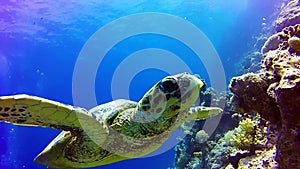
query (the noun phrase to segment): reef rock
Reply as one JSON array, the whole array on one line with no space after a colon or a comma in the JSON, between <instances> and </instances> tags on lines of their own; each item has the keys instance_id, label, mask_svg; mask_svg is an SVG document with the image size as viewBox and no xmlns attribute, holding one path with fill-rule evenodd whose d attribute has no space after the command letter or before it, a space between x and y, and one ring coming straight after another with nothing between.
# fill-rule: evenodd
<instances>
[{"instance_id":1,"label":"reef rock","mask_svg":"<svg viewBox=\"0 0 300 169\"><path fill-rule=\"evenodd\" d=\"M283 7L276 21L275 22L275 28L277 32L278 32L285 28L285 27L292 26L293 26L300 23L300 4L299 0L291 0L287 5Z\"/></svg>"},{"instance_id":2,"label":"reef rock","mask_svg":"<svg viewBox=\"0 0 300 169\"><path fill-rule=\"evenodd\" d=\"M271 50L276 50L282 42L281 38L280 38L282 34L283 33L279 33L275 34L269 37L262 47L261 52L263 54L264 54Z\"/></svg>"},{"instance_id":3,"label":"reef rock","mask_svg":"<svg viewBox=\"0 0 300 169\"><path fill-rule=\"evenodd\" d=\"M261 67L261 61L263 57L262 53L258 52L259 51L255 51L253 52L247 53L241 62L242 63L238 63L237 65L240 70L239 69L239 74L242 74L250 72L257 72Z\"/></svg>"},{"instance_id":4,"label":"reef rock","mask_svg":"<svg viewBox=\"0 0 300 169\"><path fill-rule=\"evenodd\" d=\"M283 29L282 32L279 32L269 37L268 39L263 46L260 53L265 54L270 51L280 49L280 50L289 49L290 52L299 54L300 40L299 42L300 30L300 26L298 23L297 25L288 27Z\"/></svg>"},{"instance_id":5,"label":"reef rock","mask_svg":"<svg viewBox=\"0 0 300 169\"><path fill-rule=\"evenodd\" d=\"M289 37L288 43L289 47L289 51L293 53L294 52L298 54L299 56L300 52L300 38L298 37L291 37L290 39Z\"/></svg>"},{"instance_id":6,"label":"reef rock","mask_svg":"<svg viewBox=\"0 0 300 169\"><path fill-rule=\"evenodd\" d=\"M274 145L273 147L267 150L257 150L254 155L244 158L239 160L239 169L247 169L251 168L260 169L277 169L278 167L278 165L276 161L275 160L276 152L276 148Z\"/></svg>"},{"instance_id":7,"label":"reef rock","mask_svg":"<svg viewBox=\"0 0 300 169\"><path fill-rule=\"evenodd\" d=\"M265 43L275 43L273 44L267 44L264 46L272 46L271 50L266 50L262 64L262 68L258 74L250 73L237 77L235 77L231 80L230 89L234 94L232 99L233 103L243 111L248 112L258 112L265 119L278 126L278 133L276 146L277 150L277 154L276 158L281 169L290 168L300 168L300 114L300 63L300 58L299 54L300 48L300 43L299 39L300 35L300 25L295 25L283 29L282 32L277 33L278 41L270 40ZM295 3L295 1L292 1L288 4ZM278 46L275 50L274 46ZM269 37L274 39L274 36Z\"/></svg>"},{"instance_id":8,"label":"reef rock","mask_svg":"<svg viewBox=\"0 0 300 169\"><path fill-rule=\"evenodd\" d=\"M230 88L234 95L231 100L237 107L237 111L254 112L265 112L261 116L265 119L271 121L275 123L280 120L280 112L276 104L276 100L268 95L267 91L269 87L269 84L273 82L272 78L270 79L266 78L266 75L262 73L258 74L252 73L248 73L241 76L233 78L231 81Z\"/></svg>"}]
</instances>

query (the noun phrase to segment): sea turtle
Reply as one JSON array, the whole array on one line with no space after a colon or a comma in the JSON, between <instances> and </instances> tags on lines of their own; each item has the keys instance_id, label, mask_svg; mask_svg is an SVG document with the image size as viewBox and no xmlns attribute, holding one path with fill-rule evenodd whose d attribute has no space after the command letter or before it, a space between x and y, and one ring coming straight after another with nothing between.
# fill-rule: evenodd
<instances>
[{"instance_id":1,"label":"sea turtle","mask_svg":"<svg viewBox=\"0 0 300 169\"><path fill-rule=\"evenodd\" d=\"M222 110L216 107L209 107L193 106L198 96L203 83L199 78L188 73L182 73L172 76L167 76L154 85L143 97L139 102L121 99L97 106L88 111L84 109L68 105L38 97L26 95L22 95L4 96L0 97L0 121L11 123L19 125L50 127L56 129L63 130L35 159L34 161L52 168L83 168L103 165L142 156L152 152L157 149L162 145L175 129L188 120L199 119L201 120L219 114Z\"/></svg>"}]
</instances>

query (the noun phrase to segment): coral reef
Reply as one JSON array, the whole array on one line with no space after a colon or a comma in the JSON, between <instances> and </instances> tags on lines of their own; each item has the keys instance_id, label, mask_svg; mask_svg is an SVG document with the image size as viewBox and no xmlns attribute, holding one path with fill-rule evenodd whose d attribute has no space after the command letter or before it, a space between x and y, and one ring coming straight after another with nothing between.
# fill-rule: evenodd
<instances>
[{"instance_id":1,"label":"coral reef","mask_svg":"<svg viewBox=\"0 0 300 169\"><path fill-rule=\"evenodd\" d=\"M259 150L263 151L268 149L268 146L266 134L268 134L268 129L267 125L260 121L260 117L258 115L251 118L247 118L241 121L238 126L232 130L227 131L221 138L216 141L209 141L209 152L206 158L206 168L217 169L222 168L226 168L226 166L230 165L234 168L238 168L240 159L250 156L255 155L255 150Z\"/></svg>"},{"instance_id":2,"label":"coral reef","mask_svg":"<svg viewBox=\"0 0 300 169\"><path fill-rule=\"evenodd\" d=\"M233 78L230 85L230 89L234 94L232 101L239 109L238 110L248 112L256 112L260 113L262 117L278 127L278 133L276 147L278 152L276 158L281 169L282 168L300 168L300 151L292 151L295 150L300 150L300 117L298 113L300 109L300 61L299 50L300 25L285 27L282 31L270 37L264 46L264 56L260 72L256 74L252 73L245 74L241 76ZM271 40L277 37L277 40Z\"/></svg>"},{"instance_id":3,"label":"coral reef","mask_svg":"<svg viewBox=\"0 0 300 169\"><path fill-rule=\"evenodd\" d=\"M300 38L296 37L291 37L290 39L289 37L288 43L289 47L289 51L292 53L297 53L299 56L300 52Z\"/></svg>"},{"instance_id":4,"label":"coral reef","mask_svg":"<svg viewBox=\"0 0 300 169\"><path fill-rule=\"evenodd\" d=\"M289 49L292 53L294 52L299 53L299 40L300 26L298 23L297 25L288 27L283 29L282 31L270 36L268 40L266 41L261 50L261 54L265 54L270 51L279 49L282 50L289 48Z\"/></svg>"},{"instance_id":5,"label":"coral reef","mask_svg":"<svg viewBox=\"0 0 300 169\"><path fill-rule=\"evenodd\" d=\"M225 104L224 112L221 120L221 124L210 138L207 138L207 134L201 128L204 122L195 122L191 130L187 127L182 127L187 136L186 136L175 149L176 153L176 161L174 169L198 169L202 168L225 169L267 168L272 169L287 169L291 168L296 169L300 169L300 117L299 115L300 105L300 16L299 0L290 0L282 10L277 19L275 27L277 33L270 35L261 48L259 52L250 52L244 61L240 63L245 74L232 78L229 87L233 95L227 93L219 96L211 87L201 91L200 104L204 106L217 106L221 103ZM260 43L264 41L263 38Z\"/></svg>"},{"instance_id":6,"label":"coral reef","mask_svg":"<svg viewBox=\"0 0 300 169\"><path fill-rule=\"evenodd\" d=\"M282 42L281 38L280 38L282 34L283 33L279 33L275 34L269 37L262 47L261 52L263 54L264 54L271 50L276 50Z\"/></svg>"},{"instance_id":7,"label":"coral reef","mask_svg":"<svg viewBox=\"0 0 300 169\"><path fill-rule=\"evenodd\" d=\"M175 166L168 169L189 169L212 168L216 169L229 167L236 168L240 165L244 166L247 164L239 164L239 160L249 157L249 159L253 159L253 166L259 166L262 168L267 168L267 166L275 167L276 161L273 165L274 157L267 153L274 146L274 138L269 136L271 132L270 125L268 124L257 114L249 116L245 116L237 114L233 111L233 107L230 101L231 93L222 93L218 95L216 91L211 88L207 88L206 90L201 92L201 105L210 106L210 105L219 106L225 102L225 106L222 118L220 122L222 124L218 127L213 135L209 138L205 131L201 129L204 123L203 121L199 121L186 123L181 127L186 135L175 148L176 153ZM261 157L256 157L256 154L260 154L267 160L262 164L255 164L258 162L254 159L263 158ZM233 118L231 117L239 117L237 118ZM242 120L239 123L238 120Z\"/></svg>"},{"instance_id":8,"label":"coral reef","mask_svg":"<svg viewBox=\"0 0 300 169\"><path fill-rule=\"evenodd\" d=\"M269 136L272 130L269 124L262 120L258 114L254 115L254 116L246 118L239 122L238 126L222 135L217 135L209 141L207 135L204 130L197 131L198 126L191 130L185 131L187 135L175 149L176 153L176 160L175 167L168 169L193 169L208 168L212 169L229 168L246 168L246 165L250 165L259 168L278 167L276 161L274 160L276 148L273 146L274 142L274 138ZM258 159L263 159L263 162L259 163Z\"/></svg>"},{"instance_id":9,"label":"coral reef","mask_svg":"<svg viewBox=\"0 0 300 169\"><path fill-rule=\"evenodd\" d=\"M204 130L201 130L197 132L195 138L196 140L195 141L201 144L202 143L204 143L208 140L209 136Z\"/></svg>"},{"instance_id":10,"label":"coral reef","mask_svg":"<svg viewBox=\"0 0 300 169\"><path fill-rule=\"evenodd\" d=\"M255 169L274 169L278 168L278 164L275 159L276 153L276 148L274 145L272 148L265 150L257 150L254 155L250 156L240 159L238 166L239 166L239 169L248 169L252 168Z\"/></svg>"},{"instance_id":11,"label":"coral reef","mask_svg":"<svg viewBox=\"0 0 300 169\"><path fill-rule=\"evenodd\" d=\"M263 57L263 56L260 52L254 51L253 52L247 53L245 57L243 57L243 59L241 63L238 63L237 67L240 68L241 68L239 74L242 74L250 72L257 72L261 67L261 61Z\"/></svg>"},{"instance_id":12,"label":"coral reef","mask_svg":"<svg viewBox=\"0 0 300 169\"><path fill-rule=\"evenodd\" d=\"M265 113L260 115L267 120L275 123L279 121L280 117L280 113L278 108L275 102L276 102L274 98L270 97L266 91L268 90L269 84L273 82L272 79L265 78L265 74L262 73L258 74L252 73L248 73L241 76L233 78L231 81L230 88L234 95L232 98L232 102L237 105L236 110L240 112L244 111L247 112L263 112Z\"/></svg>"},{"instance_id":13,"label":"coral reef","mask_svg":"<svg viewBox=\"0 0 300 169\"><path fill-rule=\"evenodd\" d=\"M300 23L300 4L299 0L292 0L285 6L284 6L279 15L276 21L275 22L275 28L277 32L278 32L285 28L289 26L292 26Z\"/></svg>"},{"instance_id":14,"label":"coral reef","mask_svg":"<svg viewBox=\"0 0 300 169\"><path fill-rule=\"evenodd\" d=\"M204 124L204 121L195 121L191 122L188 122L181 126L181 128L184 132L186 136L180 140L180 144L178 144L175 148L176 153L175 158L175 166L168 169L181 169L185 168L189 169L194 168L192 169L205 168L207 165L207 156L209 152L209 143L208 145L209 135L203 130L201 130ZM237 122L231 118L232 105L230 104L231 93L227 93L223 92L219 94L212 88L205 88L205 90L202 90L200 94L200 105L205 106L218 106L225 105L222 117L220 123L222 123L222 126L216 129L216 133L223 133L228 130L236 126Z\"/></svg>"}]
</instances>

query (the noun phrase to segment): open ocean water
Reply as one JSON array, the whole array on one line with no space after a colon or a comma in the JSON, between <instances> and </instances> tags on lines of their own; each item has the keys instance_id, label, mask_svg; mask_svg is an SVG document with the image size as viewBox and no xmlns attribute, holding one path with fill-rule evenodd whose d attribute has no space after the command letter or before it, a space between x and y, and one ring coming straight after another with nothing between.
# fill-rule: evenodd
<instances>
[{"instance_id":1,"label":"open ocean water","mask_svg":"<svg viewBox=\"0 0 300 169\"><path fill-rule=\"evenodd\" d=\"M111 0L71 0L67 1L19 0L0 0L0 95L25 94L35 95L54 100L67 104L74 104L72 89L75 63L80 59L79 55L85 44L93 34L105 26L123 17L147 12L149 17L153 13L169 14L180 18L194 25L206 35L216 50L223 66L227 85L232 76L239 74L241 67L240 63L248 52L255 49L254 45L261 32L268 30L272 23L282 2L278 0L176 0L154 1L136 0L132 1L126 0L121 1ZM155 63L160 62L155 55L146 59L140 59L136 62L122 62L135 52L147 49L158 49L171 52L187 65L193 73L199 74L210 85L210 77L205 64L198 60L197 54L187 45L180 41L164 35L147 32L124 38L109 49L97 70L95 80L95 94L98 105L107 102L117 97L128 97L132 100L138 101L148 89L152 87L156 82L172 72L178 72L182 69L172 67L163 69ZM17 126L0 122L0 169L42 169L47 168L32 161L60 131L47 128ZM166 169L174 164L175 153L172 147L167 151L151 157L128 160L94 168L109 169ZM122 71L121 78L129 74L130 69L134 69L129 86L116 78L117 89L112 90L113 75L121 63L128 71ZM150 25L157 27L163 27L168 24L168 20L154 20ZM120 25L116 28L125 32L139 24L138 19L135 25ZM153 63L153 67L135 69L143 62ZM106 38L116 36L112 34L106 34L100 42L106 43ZM165 65L172 65L173 59L165 59ZM95 51L99 50L100 54L102 44L97 44ZM183 28L180 33L188 35L190 33ZM173 29L182 29L177 24ZM96 105L92 103L86 109ZM82 92L89 89L81 88ZM147 28L147 24L143 26Z\"/></svg>"}]
</instances>

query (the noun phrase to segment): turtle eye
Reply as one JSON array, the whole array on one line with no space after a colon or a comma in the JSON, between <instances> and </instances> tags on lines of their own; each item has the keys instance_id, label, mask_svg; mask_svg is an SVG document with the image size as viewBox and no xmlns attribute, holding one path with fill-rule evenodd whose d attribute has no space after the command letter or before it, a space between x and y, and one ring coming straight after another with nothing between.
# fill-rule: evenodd
<instances>
[{"instance_id":1,"label":"turtle eye","mask_svg":"<svg viewBox=\"0 0 300 169\"><path fill-rule=\"evenodd\" d=\"M167 78L167 79L162 80L159 85L159 89L163 92L165 93L169 93L178 89L179 87L175 79L171 78Z\"/></svg>"},{"instance_id":2,"label":"turtle eye","mask_svg":"<svg viewBox=\"0 0 300 169\"><path fill-rule=\"evenodd\" d=\"M142 103L141 107L143 111L146 111L150 109L151 107L150 106L150 102L149 97L147 97L143 99L142 102Z\"/></svg>"}]
</instances>

